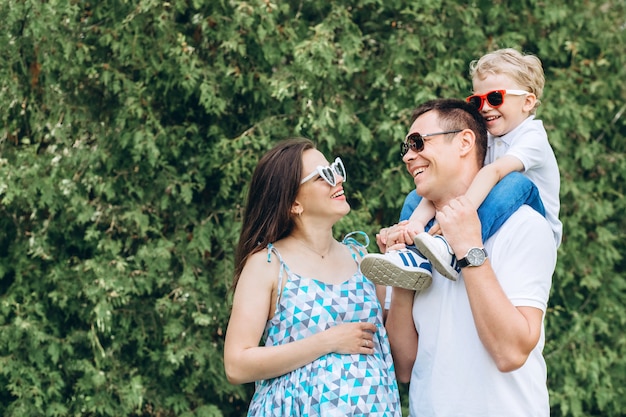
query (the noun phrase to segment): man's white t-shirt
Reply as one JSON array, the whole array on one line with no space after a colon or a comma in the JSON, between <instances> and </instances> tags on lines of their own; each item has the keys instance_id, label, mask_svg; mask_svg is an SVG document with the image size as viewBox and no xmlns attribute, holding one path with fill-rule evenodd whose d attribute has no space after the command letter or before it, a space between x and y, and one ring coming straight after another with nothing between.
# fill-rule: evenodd
<instances>
[{"instance_id":1,"label":"man's white t-shirt","mask_svg":"<svg viewBox=\"0 0 626 417\"><path fill-rule=\"evenodd\" d=\"M543 328L537 345L521 368L509 373L500 372L479 339L467 296L462 273L456 281L451 281L433 270L433 284L427 289L416 293L413 309L413 318L419 337L418 352L410 381L410 417L549 417L549 408L546 365L542 354L545 338ZM532 306L545 312L556 262L556 249L551 228L546 219L528 206L521 206L485 244L491 264L505 293L515 306Z\"/></svg>"},{"instance_id":2,"label":"man's white t-shirt","mask_svg":"<svg viewBox=\"0 0 626 417\"><path fill-rule=\"evenodd\" d=\"M557 247L560 245L562 237L562 224L559 219L560 201L559 197L560 187L560 175L555 155L549 143L546 131L542 122L531 115L517 127L505 135L498 137L489 134L487 152L485 159L485 164L489 164L504 155L511 155L520 160L524 166L524 174L535 184L538 190L546 211L546 217L552 227Z\"/></svg>"}]
</instances>

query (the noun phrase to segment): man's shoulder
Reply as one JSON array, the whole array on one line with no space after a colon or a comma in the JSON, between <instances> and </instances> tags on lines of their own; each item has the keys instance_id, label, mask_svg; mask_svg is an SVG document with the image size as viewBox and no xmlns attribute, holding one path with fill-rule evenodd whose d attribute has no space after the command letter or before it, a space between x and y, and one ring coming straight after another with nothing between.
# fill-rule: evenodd
<instances>
[{"instance_id":1,"label":"man's shoulder","mask_svg":"<svg viewBox=\"0 0 626 417\"><path fill-rule=\"evenodd\" d=\"M517 209L511 216L511 218L519 222L527 221L531 221L536 222L540 224L547 223L547 219L542 215L528 205L524 204Z\"/></svg>"},{"instance_id":2,"label":"man's shoulder","mask_svg":"<svg viewBox=\"0 0 626 417\"><path fill-rule=\"evenodd\" d=\"M554 235L549 223L545 218L528 206L524 205L514 212L496 233L485 242L485 247L491 259L495 271L513 265L517 268L524 268L530 262L539 269L544 268L551 274L550 268L553 269L557 254L557 247L554 241Z\"/></svg>"},{"instance_id":3,"label":"man's shoulder","mask_svg":"<svg viewBox=\"0 0 626 417\"><path fill-rule=\"evenodd\" d=\"M528 206L524 205L514 212L496 233L485 242L485 247L490 257L495 272L503 277L517 276L521 273L538 278L545 283L549 283L556 263L557 255L557 246L554 240L554 235L549 223L545 218Z\"/></svg>"},{"instance_id":4,"label":"man's shoulder","mask_svg":"<svg viewBox=\"0 0 626 417\"><path fill-rule=\"evenodd\" d=\"M520 235L530 231L533 236L540 238L548 237L552 240L552 230L547 219L528 205L524 204L515 211L502 226L499 234L505 234L515 236L520 236Z\"/></svg>"}]
</instances>

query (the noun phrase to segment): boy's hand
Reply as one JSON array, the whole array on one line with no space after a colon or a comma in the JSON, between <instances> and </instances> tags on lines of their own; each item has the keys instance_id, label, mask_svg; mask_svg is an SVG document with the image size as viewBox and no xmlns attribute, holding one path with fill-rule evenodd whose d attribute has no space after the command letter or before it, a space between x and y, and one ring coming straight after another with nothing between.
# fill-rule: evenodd
<instances>
[{"instance_id":1,"label":"boy's hand","mask_svg":"<svg viewBox=\"0 0 626 417\"><path fill-rule=\"evenodd\" d=\"M376 236L377 243L382 254L391 250L403 249L408 245L413 245L413 238L416 233L413 231L413 227L409 222L405 220L393 226L381 229L379 233Z\"/></svg>"},{"instance_id":2,"label":"boy's hand","mask_svg":"<svg viewBox=\"0 0 626 417\"><path fill-rule=\"evenodd\" d=\"M435 223L428 231L429 234L434 236L435 235L442 235L441 227L440 227L439 223Z\"/></svg>"}]
</instances>

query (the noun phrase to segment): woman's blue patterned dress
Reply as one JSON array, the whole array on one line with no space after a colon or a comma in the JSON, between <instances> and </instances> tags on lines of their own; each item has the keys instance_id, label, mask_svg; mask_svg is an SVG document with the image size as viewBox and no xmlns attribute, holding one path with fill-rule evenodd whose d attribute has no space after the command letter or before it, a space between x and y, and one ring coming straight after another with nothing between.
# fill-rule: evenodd
<instances>
[{"instance_id":1,"label":"woman's blue patterned dress","mask_svg":"<svg viewBox=\"0 0 626 417\"><path fill-rule=\"evenodd\" d=\"M341 323L369 321L376 324L379 330L374 336L374 355L356 354L327 354L307 365L281 376L272 379L257 381L256 389L248 412L249 416L277 417L294 416L395 416L402 416L397 384L387 336L382 320L382 311L376 296L375 285L364 277L359 270L348 280L340 284L328 284L314 279L301 277L290 271L275 247L271 243L268 247L268 261L274 252L281 263L278 285L281 289L284 271L286 275L285 286L277 301L275 315L267 324L264 336L266 346L279 345L302 339ZM355 259L354 247L349 245Z\"/></svg>"}]
</instances>

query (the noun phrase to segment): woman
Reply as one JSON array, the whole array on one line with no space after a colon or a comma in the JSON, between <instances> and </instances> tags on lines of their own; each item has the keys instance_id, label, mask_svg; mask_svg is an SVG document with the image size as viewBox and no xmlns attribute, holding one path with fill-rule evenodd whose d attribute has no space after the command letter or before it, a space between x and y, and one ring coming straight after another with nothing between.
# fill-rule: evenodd
<instances>
[{"instance_id":1,"label":"woman","mask_svg":"<svg viewBox=\"0 0 626 417\"><path fill-rule=\"evenodd\" d=\"M362 275L358 266L364 249L352 239L334 240L332 226L350 211L343 188L347 173L339 157L330 165L309 139L290 139L280 143L262 157L252 177L244 221L236 256L233 305L225 342L225 371L230 382L239 384L256 381L256 390L248 412L248 416L359 416L400 416L400 404L394 370L375 286ZM262 337L265 345L258 346Z\"/></svg>"}]
</instances>

